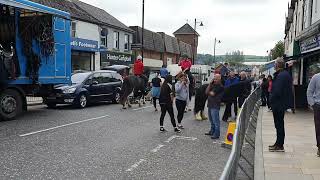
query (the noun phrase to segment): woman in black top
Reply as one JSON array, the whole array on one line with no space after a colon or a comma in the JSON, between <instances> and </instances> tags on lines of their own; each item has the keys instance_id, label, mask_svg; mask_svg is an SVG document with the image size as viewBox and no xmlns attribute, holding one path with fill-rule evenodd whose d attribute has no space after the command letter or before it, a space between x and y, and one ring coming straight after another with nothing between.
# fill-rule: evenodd
<instances>
[{"instance_id":1,"label":"woman in black top","mask_svg":"<svg viewBox=\"0 0 320 180\"><path fill-rule=\"evenodd\" d=\"M160 126L160 130L161 132L165 132L166 131L163 126L164 118L166 114L166 112L168 112L170 116L172 125L173 125L174 129L175 132L180 133L181 131L181 130L177 128L174 116L173 106L172 103L173 105L172 97L173 99L172 90L172 84L171 86L172 81L172 77L173 76L169 75L165 78L165 80L162 86L161 85L161 89L159 101L161 107Z\"/></svg>"},{"instance_id":2,"label":"woman in black top","mask_svg":"<svg viewBox=\"0 0 320 180\"><path fill-rule=\"evenodd\" d=\"M155 111L159 111L158 110L156 106L156 100L159 99L160 95L161 80L158 76L158 73L154 79L153 77L151 84L152 82L152 90L151 92L153 100L153 104L155 109Z\"/></svg>"}]
</instances>

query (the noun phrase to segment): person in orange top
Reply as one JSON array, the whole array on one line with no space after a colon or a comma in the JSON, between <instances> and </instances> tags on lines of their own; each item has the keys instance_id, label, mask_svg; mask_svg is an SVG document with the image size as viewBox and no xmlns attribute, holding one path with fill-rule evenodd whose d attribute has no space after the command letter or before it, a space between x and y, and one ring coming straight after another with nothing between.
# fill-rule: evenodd
<instances>
[{"instance_id":1,"label":"person in orange top","mask_svg":"<svg viewBox=\"0 0 320 180\"><path fill-rule=\"evenodd\" d=\"M134 64L134 75L139 76L141 76L143 74L144 70L144 65L142 61L142 57L139 55L136 60Z\"/></svg>"}]
</instances>

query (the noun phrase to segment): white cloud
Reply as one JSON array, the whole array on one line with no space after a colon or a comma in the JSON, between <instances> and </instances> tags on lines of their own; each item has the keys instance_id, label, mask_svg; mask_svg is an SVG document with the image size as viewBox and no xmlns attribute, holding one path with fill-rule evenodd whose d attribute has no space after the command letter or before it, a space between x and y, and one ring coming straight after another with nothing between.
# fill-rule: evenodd
<instances>
[{"instance_id":1,"label":"white cloud","mask_svg":"<svg viewBox=\"0 0 320 180\"><path fill-rule=\"evenodd\" d=\"M194 18L203 21L205 27L198 27L197 31L201 34L199 41L199 53L213 53L213 48L214 36L223 42L217 46L217 54L224 54L229 51L236 50L243 50L245 54L266 55L266 51L274 46L277 41L283 40L284 34L284 23L288 0L145 0L145 26L148 30L165 32L170 35L188 21L194 27ZM142 8L142 0L91 0L86 2L104 9L109 13L124 23L128 26L135 25L141 26Z\"/></svg>"}]
</instances>

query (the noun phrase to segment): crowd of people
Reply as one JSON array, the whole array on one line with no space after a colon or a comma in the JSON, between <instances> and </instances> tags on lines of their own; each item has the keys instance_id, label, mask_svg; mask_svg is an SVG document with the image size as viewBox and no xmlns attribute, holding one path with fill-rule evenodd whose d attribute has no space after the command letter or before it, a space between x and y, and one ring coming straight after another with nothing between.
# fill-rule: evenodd
<instances>
[{"instance_id":1,"label":"crowd of people","mask_svg":"<svg viewBox=\"0 0 320 180\"><path fill-rule=\"evenodd\" d=\"M268 74L267 78L264 74L259 77L259 81L255 81L244 71L237 76L234 71L230 70L227 63L223 67L220 72L216 72L212 81L205 88L205 95L207 99L208 115L211 126L209 130L205 135L209 135L213 139L220 139L220 109L222 101L225 102L225 110L222 117L222 121L234 121L238 113L238 109L242 107L247 97L252 93L252 84L254 88L260 87L262 92L261 95L262 106L267 106L269 112L273 113L275 129L277 137L275 143L269 146L269 151L274 152L284 152L285 129L284 122L285 113L289 108L294 110L293 103L293 90L292 77L285 68L285 61L280 58L275 61L275 67L276 73L272 76ZM160 123L160 131L165 133L164 120L167 111L170 117L171 122L175 132L180 133L184 127L182 123L185 111L188 109L188 105L192 98L194 86L194 79L190 71L192 66L191 60L183 55L179 63L182 71L176 75L174 80L166 68L166 65L163 65L159 73L152 79L151 84L152 88L151 93L155 111L158 111L157 104L158 99L161 108ZM318 150L317 154L320 156L320 72L312 78L308 88L307 97L310 105L314 111L314 117ZM134 66L134 74L139 77L145 79L143 72L143 63L139 57ZM231 89L232 93L237 93L237 84L250 81L254 83L243 83L241 93L228 99L224 99L224 95L226 91ZM174 114L174 103L177 110L177 118ZM199 110L202 117L203 115L202 110ZM232 109L234 115L232 117Z\"/></svg>"}]
</instances>

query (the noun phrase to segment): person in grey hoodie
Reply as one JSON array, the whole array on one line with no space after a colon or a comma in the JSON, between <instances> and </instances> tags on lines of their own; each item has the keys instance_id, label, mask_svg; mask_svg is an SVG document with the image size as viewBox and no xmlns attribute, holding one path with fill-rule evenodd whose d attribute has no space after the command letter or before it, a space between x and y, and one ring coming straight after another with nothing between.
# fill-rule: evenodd
<instances>
[{"instance_id":1,"label":"person in grey hoodie","mask_svg":"<svg viewBox=\"0 0 320 180\"><path fill-rule=\"evenodd\" d=\"M178 123L178 128L180 129L184 129L184 128L181 123L184 115L184 113L187 103L189 96L189 82L188 82L186 74L182 73L177 75L178 81L175 85L176 101L176 106L178 113L177 117Z\"/></svg>"},{"instance_id":2,"label":"person in grey hoodie","mask_svg":"<svg viewBox=\"0 0 320 180\"><path fill-rule=\"evenodd\" d=\"M311 80L308 87L307 93L307 97L309 105L311 106L314 111L314 120L315 124L316 136L318 150L317 154L320 158L320 73L314 75Z\"/></svg>"}]
</instances>

